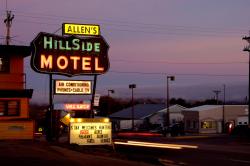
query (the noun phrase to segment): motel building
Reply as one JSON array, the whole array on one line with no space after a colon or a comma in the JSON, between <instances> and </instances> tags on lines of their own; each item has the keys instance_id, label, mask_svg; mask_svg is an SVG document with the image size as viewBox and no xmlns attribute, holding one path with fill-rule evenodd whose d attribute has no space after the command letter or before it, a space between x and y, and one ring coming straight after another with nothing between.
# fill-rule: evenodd
<instances>
[{"instance_id":1,"label":"motel building","mask_svg":"<svg viewBox=\"0 0 250 166\"><path fill-rule=\"evenodd\" d=\"M182 113L184 117L183 119L185 126L185 132L202 133L222 133L223 129L222 130L223 116L223 105L203 105L198 107L188 108L183 110ZM235 127L238 125L248 125L247 116L248 118L248 105L224 105L224 120L225 126L224 126L227 133L230 133L233 129Z\"/></svg>"},{"instance_id":2,"label":"motel building","mask_svg":"<svg viewBox=\"0 0 250 166\"><path fill-rule=\"evenodd\" d=\"M33 90L31 89L26 89L26 76L24 72L24 63L23 65L24 58L30 55L30 47L26 46L2 45L0 45L0 140L7 139L25 139L29 140L34 138L34 121L29 118L29 100L32 96Z\"/></svg>"}]
</instances>

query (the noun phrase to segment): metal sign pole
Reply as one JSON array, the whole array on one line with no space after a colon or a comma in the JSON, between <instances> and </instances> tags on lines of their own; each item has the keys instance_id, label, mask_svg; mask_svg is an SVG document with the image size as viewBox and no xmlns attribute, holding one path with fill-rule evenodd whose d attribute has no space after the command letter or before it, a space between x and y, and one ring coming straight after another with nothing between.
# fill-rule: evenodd
<instances>
[{"instance_id":1,"label":"metal sign pole","mask_svg":"<svg viewBox=\"0 0 250 166\"><path fill-rule=\"evenodd\" d=\"M94 101L96 89L97 75L94 75L93 91L92 96L91 104L91 108L90 117L93 118L94 118L94 108L93 110L94 106Z\"/></svg>"},{"instance_id":2,"label":"metal sign pole","mask_svg":"<svg viewBox=\"0 0 250 166\"><path fill-rule=\"evenodd\" d=\"M53 86L52 88L53 84L53 81L52 74L49 74L49 102L50 118L50 141L52 140L53 136Z\"/></svg>"}]
</instances>

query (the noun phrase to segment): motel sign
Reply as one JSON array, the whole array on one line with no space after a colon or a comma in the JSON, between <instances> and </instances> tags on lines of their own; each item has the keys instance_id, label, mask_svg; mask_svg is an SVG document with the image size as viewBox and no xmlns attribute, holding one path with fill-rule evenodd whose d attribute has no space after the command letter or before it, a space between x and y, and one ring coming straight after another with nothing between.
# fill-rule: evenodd
<instances>
[{"instance_id":1,"label":"motel sign","mask_svg":"<svg viewBox=\"0 0 250 166\"><path fill-rule=\"evenodd\" d=\"M88 37L81 38L83 37L70 36L66 37L42 32L40 32L37 36L31 43L32 50L31 63L31 67L37 72L51 74L59 74L68 76L81 75L96 75L105 73L109 69L109 65L108 52L109 46L102 36Z\"/></svg>"}]
</instances>

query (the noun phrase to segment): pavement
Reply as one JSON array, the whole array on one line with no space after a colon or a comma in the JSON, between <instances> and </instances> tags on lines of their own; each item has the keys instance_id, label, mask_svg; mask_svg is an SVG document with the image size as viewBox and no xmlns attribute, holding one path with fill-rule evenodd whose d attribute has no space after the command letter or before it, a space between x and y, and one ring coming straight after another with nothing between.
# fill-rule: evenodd
<instances>
[{"instance_id":1,"label":"pavement","mask_svg":"<svg viewBox=\"0 0 250 166\"><path fill-rule=\"evenodd\" d=\"M67 166L71 165L86 166L114 165L121 166L139 166L137 165L146 166L150 166L152 165L144 162L136 161L131 161L114 157L107 157L104 155L99 154L99 155L88 153L78 152L64 147L58 146L53 143L53 144L45 142L20 141L14 140L8 141L4 141L0 140L0 154L1 166L12 166L16 165L35 166L53 165L56 166Z\"/></svg>"},{"instance_id":2,"label":"pavement","mask_svg":"<svg viewBox=\"0 0 250 166\"><path fill-rule=\"evenodd\" d=\"M56 146L51 146L52 149L60 153L64 154L64 158L65 157L71 160L80 164L81 165L89 165L94 166L107 165L132 166L139 166L137 165L144 166L151 166L151 164L147 164L147 163L131 161L118 159L117 158L105 157L93 155L83 153L74 151L69 149Z\"/></svg>"},{"instance_id":3,"label":"pavement","mask_svg":"<svg viewBox=\"0 0 250 166\"><path fill-rule=\"evenodd\" d=\"M197 146L197 149L202 150L214 151L221 152L225 151L235 153L250 154L250 140L248 139L239 138L235 137L232 137L227 134L187 134L183 136L171 137L172 136L165 137L161 136L155 137L144 137L146 136L141 137L137 135L137 136L133 137L133 136L118 138L113 139L114 143L116 141L132 141L134 140L144 142L151 142L165 144L182 145L186 145ZM68 144L68 138L69 137L65 136L64 137L60 137L59 142L60 143L64 144ZM40 141L45 141L45 139L41 137Z\"/></svg>"},{"instance_id":4,"label":"pavement","mask_svg":"<svg viewBox=\"0 0 250 166\"><path fill-rule=\"evenodd\" d=\"M24 142L20 141L0 141L1 166L21 165L31 166L58 165L62 166L75 165L89 165L93 166L108 165L131 166L135 166L139 165L142 166L159 165L164 162L171 166L171 162L175 161L172 165L183 165L183 162L188 163L193 163L190 165L204 165L208 159L212 163L216 162L229 163L228 156L239 166L238 163L249 164L250 162L248 159L250 155L250 140L246 140L241 138L236 138L220 134L203 134L195 135L189 135L174 137L145 137L137 138L131 137L121 140L126 142L133 140L149 143L167 144L171 145L182 146L183 150L173 149L162 150L156 147L149 148L143 147L142 148L135 146L127 146L121 147L121 145L116 145L117 152L113 151L112 146L85 146L69 145L67 136L61 137L58 142L47 143L43 137L37 139L33 142L29 141ZM199 148L187 148L190 146L196 146ZM211 165L208 161L206 165Z\"/></svg>"},{"instance_id":5,"label":"pavement","mask_svg":"<svg viewBox=\"0 0 250 166\"><path fill-rule=\"evenodd\" d=\"M166 144L179 145L186 145L197 146L197 149L202 150L215 151L219 152L223 152L225 151L235 153L250 154L250 139L248 138L234 137L227 134L185 134L187 135L173 137L169 136L165 137L161 136L162 137L126 137L128 138L123 137L120 139L116 139L120 141L133 140L145 142L150 142Z\"/></svg>"}]
</instances>

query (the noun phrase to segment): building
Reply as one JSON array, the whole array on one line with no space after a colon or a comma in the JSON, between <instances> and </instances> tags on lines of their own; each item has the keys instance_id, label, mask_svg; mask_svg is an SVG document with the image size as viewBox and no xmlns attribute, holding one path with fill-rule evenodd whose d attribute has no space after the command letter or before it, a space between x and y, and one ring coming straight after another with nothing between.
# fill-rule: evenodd
<instances>
[{"instance_id":1,"label":"building","mask_svg":"<svg viewBox=\"0 0 250 166\"><path fill-rule=\"evenodd\" d=\"M177 104L175 105L173 105L169 107L169 113L170 125L173 124L180 122L183 122L183 117L182 110L186 109L186 108ZM149 119L150 123L155 124L160 124L163 128L165 120L164 118L167 116L165 116L167 112L167 108L165 106L165 108L151 115L149 115Z\"/></svg>"},{"instance_id":2,"label":"building","mask_svg":"<svg viewBox=\"0 0 250 166\"><path fill-rule=\"evenodd\" d=\"M0 45L0 139L33 139L34 127L34 121L29 119L29 100L32 96L33 90L31 89L26 89L26 76L24 72L24 66L23 61L25 57L30 55L30 48L26 46L20 46Z\"/></svg>"},{"instance_id":3,"label":"building","mask_svg":"<svg viewBox=\"0 0 250 166\"><path fill-rule=\"evenodd\" d=\"M223 106L221 105L205 105L201 106L185 109L182 112L182 113L184 117L185 130L186 132L205 133L220 133L222 132L223 112ZM241 116L249 114L248 113L248 106L246 105L225 105L224 108L224 116L225 128L227 131L235 126L241 122L238 122Z\"/></svg>"},{"instance_id":4,"label":"building","mask_svg":"<svg viewBox=\"0 0 250 166\"><path fill-rule=\"evenodd\" d=\"M139 104L134 106L134 122L135 128L144 128L143 125L147 125L151 122L149 122L149 117L159 111L164 109L165 108L165 104ZM120 129L122 130L127 129L131 129L132 127L132 107L128 107L130 108L127 108L117 112L110 115L111 121L113 122L113 126L115 126L115 129Z\"/></svg>"},{"instance_id":5,"label":"building","mask_svg":"<svg viewBox=\"0 0 250 166\"><path fill-rule=\"evenodd\" d=\"M151 127L155 127L159 126L163 127L166 121L166 114L167 110L165 104L139 104L134 106L134 123L136 128L144 128L148 129ZM111 114L110 117L116 126L120 129L131 129L132 127L132 107L131 107L124 109L115 113ZM179 123L177 122L182 122L183 120L182 110L186 108L179 105L174 105L169 107L170 117L170 124Z\"/></svg>"}]
</instances>

